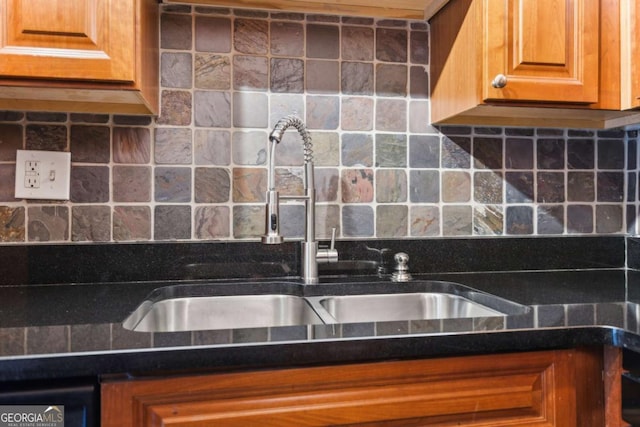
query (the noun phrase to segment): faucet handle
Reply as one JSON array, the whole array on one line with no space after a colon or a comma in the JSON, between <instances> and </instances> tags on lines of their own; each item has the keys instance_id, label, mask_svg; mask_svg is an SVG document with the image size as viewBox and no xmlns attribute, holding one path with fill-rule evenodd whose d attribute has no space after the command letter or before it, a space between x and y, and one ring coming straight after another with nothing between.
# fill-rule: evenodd
<instances>
[{"instance_id":1,"label":"faucet handle","mask_svg":"<svg viewBox=\"0 0 640 427\"><path fill-rule=\"evenodd\" d=\"M332 230L332 234L329 248L322 248L318 249L317 256L316 255L317 262L322 263L338 262L338 253L335 248L336 232L335 226Z\"/></svg>"},{"instance_id":2,"label":"faucet handle","mask_svg":"<svg viewBox=\"0 0 640 427\"><path fill-rule=\"evenodd\" d=\"M329 250L335 250L336 229L334 226L332 229L332 233L331 238Z\"/></svg>"}]
</instances>

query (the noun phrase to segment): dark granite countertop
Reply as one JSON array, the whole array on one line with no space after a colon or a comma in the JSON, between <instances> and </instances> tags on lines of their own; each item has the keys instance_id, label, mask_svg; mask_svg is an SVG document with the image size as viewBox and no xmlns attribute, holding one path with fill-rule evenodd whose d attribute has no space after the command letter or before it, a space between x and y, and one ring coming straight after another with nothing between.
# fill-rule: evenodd
<instances>
[{"instance_id":1,"label":"dark granite countertop","mask_svg":"<svg viewBox=\"0 0 640 427\"><path fill-rule=\"evenodd\" d=\"M36 283L13 283L13 278L0 285L0 381L120 375L141 376L175 373L225 371L277 367L360 362L378 360L429 357L573 347L583 345L613 345L640 350L639 299L630 289L638 289L639 273L625 266L624 257L609 254L607 262L582 263L579 267L548 270L537 268L503 271L482 271L470 273L455 271L437 273L417 266L412 283L400 284L369 274L323 277L320 285L302 286L296 278L259 273L255 278L217 279L190 278L183 279L122 281L120 276L104 280L48 283L40 278ZM530 307L528 313L501 317L408 321L181 332L134 332L122 328L122 321L155 289L171 285L205 288L218 294L284 291L299 295L319 295L368 292L376 293L418 290L425 282L433 280L455 282ZM618 239L609 239L593 251L618 251L621 245ZM579 248L586 240L570 243ZM274 273L283 268L280 262Z\"/></svg>"},{"instance_id":2,"label":"dark granite countertop","mask_svg":"<svg viewBox=\"0 0 640 427\"><path fill-rule=\"evenodd\" d=\"M625 300L626 271L622 269L418 275L411 284L398 284L375 277L361 276L353 280L328 279L320 285L304 287L295 281L270 279L254 281L198 281L180 282L185 286L213 287L217 293L288 291L307 295L370 292L385 292L417 290L424 280L442 280L455 282L532 307L526 314L499 317L302 326L207 331L150 333L129 331L122 327L122 322L153 289L167 285L161 282L14 286L0 288L0 300L8 307L0 312L0 350L0 381L115 374L144 375L174 371L225 370L361 361L381 359L423 357L566 347L595 344L618 344L621 339L638 340L637 304Z\"/></svg>"}]
</instances>

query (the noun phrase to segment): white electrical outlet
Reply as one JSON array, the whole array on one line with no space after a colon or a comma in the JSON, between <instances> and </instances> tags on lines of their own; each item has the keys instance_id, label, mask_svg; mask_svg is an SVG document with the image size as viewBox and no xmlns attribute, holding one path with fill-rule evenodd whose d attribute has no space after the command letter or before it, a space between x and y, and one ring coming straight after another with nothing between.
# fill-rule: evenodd
<instances>
[{"instance_id":1,"label":"white electrical outlet","mask_svg":"<svg viewBox=\"0 0 640 427\"><path fill-rule=\"evenodd\" d=\"M15 198L32 199L61 200L68 200L70 192L70 180L71 156L69 152L30 150L17 150L16 163Z\"/></svg>"}]
</instances>

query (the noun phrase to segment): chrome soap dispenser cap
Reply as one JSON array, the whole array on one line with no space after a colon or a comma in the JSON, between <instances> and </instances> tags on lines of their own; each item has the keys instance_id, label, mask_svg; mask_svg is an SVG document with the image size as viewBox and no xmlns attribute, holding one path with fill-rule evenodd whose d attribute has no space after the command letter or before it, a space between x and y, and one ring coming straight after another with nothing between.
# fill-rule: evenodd
<instances>
[{"instance_id":1,"label":"chrome soap dispenser cap","mask_svg":"<svg viewBox=\"0 0 640 427\"><path fill-rule=\"evenodd\" d=\"M409 255L403 252L395 253L394 260L396 263L395 270L390 278L394 282L407 282L413 279L409 271L408 263L409 261Z\"/></svg>"}]
</instances>

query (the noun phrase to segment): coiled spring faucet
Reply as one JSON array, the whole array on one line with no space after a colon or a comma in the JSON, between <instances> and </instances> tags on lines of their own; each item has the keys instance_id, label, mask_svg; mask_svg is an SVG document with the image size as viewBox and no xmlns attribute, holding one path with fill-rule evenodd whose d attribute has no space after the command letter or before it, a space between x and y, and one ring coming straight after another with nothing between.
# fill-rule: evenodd
<instances>
[{"instance_id":1,"label":"coiled spring faucet","mask_svg":"<svg viewBox=\"0 0 640 427\"><path fill-rule=\"evenodd\" d=\"M334 247L335 243L335 228L333 231L332 240L330 248L319 249L318 243L315 238L315 191L313 153L311 137L303 121L295 115L288 115L277 122L269 137L268 187L266 194L266 228L265 233L262 237L262 243L269 244L279 244L283 242L283 238L280 233L279 200L303 200L305 204L305 232L304 239L301 243L302 251L301 272L304 284L313 284L318 283L318 262L337 262L338 254ZM275 187L275 147L282 139L285 132L290 127L294 127L302 138L304 154L304 173L303 180L304 194L297 196L280 196Z\"/></svg>"}]
</instances>

